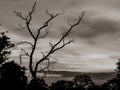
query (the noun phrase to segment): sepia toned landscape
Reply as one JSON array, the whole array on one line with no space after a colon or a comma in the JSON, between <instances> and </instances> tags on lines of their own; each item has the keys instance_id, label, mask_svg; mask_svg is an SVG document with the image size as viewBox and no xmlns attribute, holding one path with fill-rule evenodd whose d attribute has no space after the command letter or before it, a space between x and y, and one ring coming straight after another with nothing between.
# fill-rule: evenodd
<instances>
[{"instance_id":1,"label":"sepia toned landscape","mask_svg":"<svg viewBox=\"0 0 120 90\"><path fill-rule=\"evenodd\" d=\"M0 0L0 90L120 90L120 0L58 0Z\"/></svg>"}]
</instances>

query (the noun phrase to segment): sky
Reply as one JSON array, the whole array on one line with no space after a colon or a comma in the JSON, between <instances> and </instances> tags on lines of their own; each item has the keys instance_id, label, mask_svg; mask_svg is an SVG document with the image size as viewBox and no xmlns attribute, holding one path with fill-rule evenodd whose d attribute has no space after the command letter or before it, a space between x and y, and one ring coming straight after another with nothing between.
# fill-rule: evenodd
<instances>
[{"instance_id":1,"label":"sky","mask_svg":"<svg viewBox=\"0 0 120 90\"><path fill-rule=\"evenodd\" d=\"M45 12L46 8L49 12L56 13L63 13L53 21L50 24L50 29L49 27L50 32L46 38L41 40L38 44L37 52L36 54L36 58L39 58L39 55L41 51L47 52L49 49L49 41L54 43L58 40L59 40L61 33L69 29L68 21L70 23L74 23L84 10L85 14L80 24L76 27L74 29L70 35L68 39L74 39L74 43L72 43L68 45L64 48L52 55L51 59L56 61L56 63L51 66L52 71L53 70L69 71L86 72L110 72L115 70L117 61L120 57L120 5L120 1L118 0L36 0L37 2L36 9L36 13L33 17L31 28L32 28L34 33L37 28L41 26L48 17ZM20 24L24 26L24 22L13 13L13 11L20 11L23 13L24 17L30 9L31 11L31 8L35 0L0 0L0 31L9 31L9 37L10 35L12 41L16 43L25 40L31 41L31 37L30 36L26 30L18 30ZM12 57L16 60L18 59L18 55L20 51L21 50L17 49L12 52ZM29 51L30 48L25 45L19 46ZM27 62L26 59L25 62Z\"/></svg>"}]
</instances>

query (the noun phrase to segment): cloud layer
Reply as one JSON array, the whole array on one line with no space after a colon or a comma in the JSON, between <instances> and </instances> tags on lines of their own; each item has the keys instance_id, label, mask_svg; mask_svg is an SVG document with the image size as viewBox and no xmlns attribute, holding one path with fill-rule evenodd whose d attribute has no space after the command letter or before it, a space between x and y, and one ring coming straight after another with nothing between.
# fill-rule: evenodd
<instances>
[{"instance_id":1,"label":"cloud layer","mask_svg":"<svg viewBox=\"0 0 120 90\"><path fill-rule=\"evenodd\" d=\"M45 9L47 9L54 13L59 12L63 12L64 14L56 19L52 22L52 27L50 28L50 32L47 38L43 42L39 44L39 47L45 48L48 46L48 42L51 41L55 42L58 38L58 35L60 38L60 34L69 28L68 21L73 24L77 19L77 17L81 14L82 10L86 12L84 17L80 25L75 28L74 29L69 38L73 38L76 42L69 45L55 54L53 56L57 59L57 63L50 67L55 70L67 70L74 71L91 72L95 72L112 71L116 68L115 64L118 58L119 60L120 56L120 25L119 27L120 21L120 1L116 0L90 0L92 1L86 0L42 0L38 0L37 7L37 12L35 12L39 14L34 15L34 17L32 25L33 30L37 28L44 23L44 22L48 17L45 12ZM15 28L17 28L19 24L23 24L23 20L22 22L18 17L14 16L16 15L12 12L16 10L23 12L24 16L28 10L30 10L31 7L34 1L35 0L0 0L0 17L0 22L3 26L0 27L0 29L4 30L8 30L13 41L17 42L25 39L29 40L31 38L30 37L26 31L16 31ZM40 53L42 49L41 48L36 52ZM17 57L16 54L13 54L13 57ZM17 52L19 51L14 51Z\"/></svg>"}]
</instances>

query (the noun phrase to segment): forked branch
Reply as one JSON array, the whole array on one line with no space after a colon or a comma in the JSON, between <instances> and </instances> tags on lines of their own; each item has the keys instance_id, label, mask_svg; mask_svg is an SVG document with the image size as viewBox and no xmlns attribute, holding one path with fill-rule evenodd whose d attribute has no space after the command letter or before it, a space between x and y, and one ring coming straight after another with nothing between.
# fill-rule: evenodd
<instances>
[{"instance_id":1,"label":"forked branch","mask_svg":"<svg viewBox=\"0 0 120 90\"><path fill-rule=\"evenodd\" d=\"M69 36L70 32L72 31L75 26L79 25L79 24L81 21L85 13L84 11L80 17L79 15L78 21L74 24L69 26L71 27L67 30L68 31L64 33L58 42L54 44L50 43L49 43L51 47L50 51L41 59L36 63L35 70L34 70L36 74L37 72L37 71L39 64L45 60L47 59L45 58L47 58L56 51L61 49L66 46L66 45L71 43L72 41L73 43L73 40L67 41L69 42L64 42L64 41L67 36ZM57 47L63 40L64 43L63 44L62 46Z\"/></svg>"},{"instance_id":2,"label":"forked branch","mask_svg":"<svg viewBox=\"0 0 120 90\"><path fill-rule=\"evenodd\" d=\"M51 47L48 53L47 54L43 54L43 57L36 62L35 67L33 65L33 59L37 45L37 43L40 38L44 38L48 35L49 31L47 31L46 30L45 35L41 36L41 31L45 29L49 25L51 21L55 19L58 15L62 15L57 13L58 14L55 14L49 13L47 9L46 12L49 17L44 23L42 26L37 29L36 28L37 34L35 34L32 32L32 28L30 27L31 23L31 21L33 17L32 17L35 11L36 2L35 2L31 10L32 11L29 11L27 16L23 16L21 12L15 12L17 11L13 12L24 21L25 21L25 24L27 29L29 33L33 39L33 43L32 43L25 41L18 44L20 44L25 43L31 45L32 49L31 47L31 51L29 55L25 50L24 53L25 54L21 54L21 56L24 55L27 55L28 56L30 61L29 62L29 66L30 72L32 76L32 78L36 79L36 75L39 64L46 60L50 57L50 55L59 50L63 48L67 45L71 43L72 42L74 41L72 40L68 40L70 41L65 42L65 40L69 35L71 31L72 31L75 26L79 25L79 24L81 21L83 17L85 12L84 11L80 17L79 15L78 21L72 25L70 25L70 27L67 31L63 33L60 39L55 44L49 43L50 47ZM47 68L49 67L49 63L48 62L48 66Z\"/></svg>"},{"instance_id":3,"label":"forked branch","mask_svg":"<svg viewBox=\"0 0 120 90\"><path fill-rule=\"evenodd\" d=\"M33 35L31 28L30 30L30 23L32 19L32 15L33 15L35 11L36 1L33 6L31 11L29 11L27 16L26 17L21 14L23 13L15 11L14 12L16 15L17 16L19 17L26 22L26 26L28 31L33 38L35 39L34 33Z\"/></svg>"}]
</instances>

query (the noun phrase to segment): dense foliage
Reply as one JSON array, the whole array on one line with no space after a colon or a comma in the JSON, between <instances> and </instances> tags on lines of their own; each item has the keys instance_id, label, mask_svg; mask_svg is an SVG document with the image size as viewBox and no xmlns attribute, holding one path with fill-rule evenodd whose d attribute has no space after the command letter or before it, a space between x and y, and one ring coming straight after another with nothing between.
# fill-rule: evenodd
<instances>
[{"instance_id":1,"label":"dense foliage","mask_svg":"<svg viewBox=\"0 0 120 90\"><path fill-rule=\"evenodd\" d=\"M6 60L8 59L8 56L10 53L9 49L13 47L14 47L14 43L13 45L10 41L10 38L5 35L5 32L1 32L3 33L0 33L0 64L1 64Z\"/></svg>"},{"instance_id":2,"label":"dense foliage","mask_svg":"<svg viewBox=\"0 0 120 90\"><path fill-rule=\"evenodd\" d=\"M25 90L25 89L27 85L27 77L25 75L25 69L17 64L13 61L9 61L11 62L8 62L2 65L1 70L0 86L1 89L0 90L2 89L3 90Z\"/></svg>"}]
</instances>

